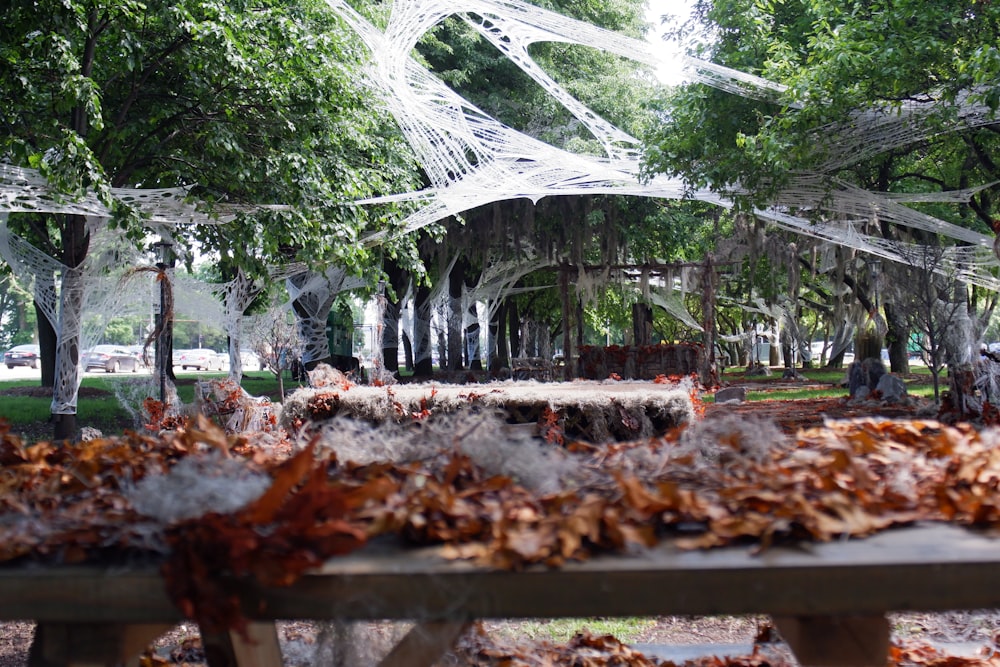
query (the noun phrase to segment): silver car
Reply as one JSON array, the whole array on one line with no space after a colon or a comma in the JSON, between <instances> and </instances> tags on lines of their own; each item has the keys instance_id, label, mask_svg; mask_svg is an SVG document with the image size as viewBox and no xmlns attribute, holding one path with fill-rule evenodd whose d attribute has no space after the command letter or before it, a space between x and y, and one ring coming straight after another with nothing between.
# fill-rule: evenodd
<instances>
[{"instance_id":1,"label":"silver car","mask_svg":"<svg viewBox=\"0 0 1000 667\"><path fill-rule=\"evenodd\" d=\"M85 371L96 369L102 369L108 373L124 371L138 372L139 362L133 354L127 347L114 345L98 345L84 352L81 363Z\"/></svg>"},{"instance_id":2,"label":"silver car","mask_svg":"<svg viewBox=\"0 0 1000 667\"><path fill-rule=\"evenodd\" d=\"M202 370L210 371L214 370L219 371L223 370L224 364L220 354L210 349L202 348L198 349L187 350L182 353L177 364L184 370L191 368Z\"/></svg>"}]
</instances>

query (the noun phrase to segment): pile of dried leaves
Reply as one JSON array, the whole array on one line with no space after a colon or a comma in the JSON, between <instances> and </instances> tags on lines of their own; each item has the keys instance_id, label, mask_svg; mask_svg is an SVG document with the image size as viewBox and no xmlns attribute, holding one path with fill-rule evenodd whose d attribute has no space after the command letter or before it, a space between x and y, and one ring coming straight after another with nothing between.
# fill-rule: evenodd
<instances>
[{"instance_id":1,"label":"pile of dried leaves","mask_svg":"<svg viewBox=\"0 0 1000 667\"><path fill-rule=\"evenodd\" d=\"M73 563L148 554L162 558L167 587L180 609L208 627L240 627L240 612L216 578L221 575L251 576L268 585L286 585L325 559L360 548L374 535L394 535L405 545L443 545L447 557L472 559L494 567L516 569L539 563L553 567L600 552L615 552L677 536L684 547L703 548L745 542L763 548L777 540L824 540L866 535L889 526L919 520L953 521L966 525L996 525L1000 520L1000 432L932 422L851 421L802 432L794 440L743 419L731 422L702 423L652 441L601 445L567 444L579 472L558 492L538 494L502 476L488 475L450 442L416 462L353 464L310 444L288 457L250 444L245 438L228 436L206 419L162 437L130 435L71 444L26 446L0 422L0 562L40 561ZM138 513L134 495L149 476L166 474L191 457L235 459L268 479L266 490L240 509L169 521Z\"/></svg>"}]
</instances>

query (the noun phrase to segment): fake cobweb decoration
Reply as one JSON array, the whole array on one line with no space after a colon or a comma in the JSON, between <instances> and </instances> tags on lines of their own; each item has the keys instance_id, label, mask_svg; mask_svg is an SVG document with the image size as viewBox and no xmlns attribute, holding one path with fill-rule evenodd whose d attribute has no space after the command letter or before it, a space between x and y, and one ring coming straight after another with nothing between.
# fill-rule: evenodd
<instances>
[{"instance_id":1,"label":"fake cobweb decoration","mask_svg":"<svg viewBox=\"0 0 1000 667\"><path fill-rule=\"evenodd\" d=\"M399 228L404 234L484 204L521 197L536 202L545 196L605 194L697 199L727 208L733 204L729 197L707 190L689 191L681 180L660 175L646 182L640 181L640 142L582 104L535 63L528 52L532 44L549 41L600 49L656 68L662 63L646 42L596 27L517 0L396 0L384 30L378 29L341 0L327 0L367 46L372 58L368 73L416 153L431 184L427 189L357 202L411 201L416 209ZM995 121L991 111L968 95L947 103L929 96L898 106L858 111L852 118L817 130L817 160L813 174L796 175L772 203L755 214L780 228L905 264L919 247L888 241L865 231L881 221L958 240L933 270L991 289L1000 289L993 239L923 214L904 204L920 201L967 201L976 189L909 197L868 192L833 180L830 173L861 160L941 133L928 112L952 103L955 120L949 129L975 128ZM94 192L73 199L55 194L38 172L0 163L0 211L86 215L96 256L80 267L66 268L10 234L1 218L3 254L23 284L31 285L64 344L87 347L95 338L86 320L60 305L66 301L84 304L84 312L108 317L133 303L143 303L114 280L136 258L106 226L111 213ZM438 23L455 13L575 116L604 149L601 156L574 154L504 125L454 92L411 57L418 40ZM111 196L139 211L153 228L226 221L246 209L236 206L199 207L190 202L190 187L146 190L111 188ZM695 58L680 56L688 79L755 100L780 100L785 92L783 85ZM320 285L315 293L316 275L284 271L303 318L304 362L324 355L318 323L331 294L347 286ZM232 362L238 357L242 313L257 288L239 279L222 289L226 330L236 338ZM59 367L53 413L74 412L79 369ZM488 281L462 299L483 300L491 312L498 288L510 287L509 281ZM415 341L418 354L429 353L432 341ZM370 245L384 239L383 232L365 238Z\"/></svg>"},{"instance_id":2,"label":"fake cobweb decoration","mask_svg":"<svg viewBox=\"0 0 1000 667\"><path fill-rule=\"evenodd\" d=\"M322 273L304 271L287 277L285 282L292 306L297 312L298 333L301 345L301 360L304 365L329 357L329 346L326 328L327 324L326 317L330 310L334 300L339 293L362 287L366 284L365 280L348 274L343 268L331 267Z\"/></svg>"},{"instance_id":3,"label":"fake cobweb decoration","mask_svg":"<svg viewBox=\"0 0 1000 667\"><path fill-rule=\"evenodd\" d=\"M342 0L328 0L368 48L373 58L368 72L419 158L432 185L428 189L364 201L412 200L419 206L403 223L404 234L474 207L505 199L600 193L675 198L691 197L723 206L732 204L726 197L706 190L688 192L679 179L661 176L641 184L639 141L593 112L544 72L528 54L531 44L547 41L578 45L609 52L656 68L664 63L646 42L610 31L516 0L399 0L393 3L385 29L380 31ZM902 206L896 197L847 188L826 179L825 175L864 158L939 134L940 127L929 121L930 111L947 103L928 97L887 108L860 110L848 121L817 130L817 153L823 155L810 182L793 182L769 208L756 213L779 226L899 262L906 258L858 230L877 216L899 225L928 230L988 249L991 240ZM460 16L577 118L604 148L604 156L574 155L502 124L455 93L410 56L419 39L441 21L452 14ZM0 210L77 213L106 219L110 214L93 193L73 202L52 193L38 172L0 164ZM213 217L187 201L190 188L150 190L112 189L113 197L136 207L153 223L186 224L229 219L240 207L217 207ZM689 56L675 56L687 79L746 97L777 101L786 90L781 84ZM993 122L989 108L965 95L954 100L955 128L970 128ZM998 261L978 249L972 263L967 256L955 257L953 267L962 267L972 283L995 288L991 275ZM804 209L824 212L824 220L798 213ZM366 242L379 243L382 234L373 234ZM958 201L969 193L954 193Z\"/></svg>"},{"instance_id":4,"label":"fake cobweb decoration","mask_svg":"<svg viewBox=\"0 0 1000 667\"><path fill-rule=\"evenodd\" d=\"M42 313L57 333L56 366L52 414L75 414L77 390L82 379L82 369L73 359L79 360L83 352L99 341L108 320L128 315L144 314L143 306L149 307L149 293L153 280L123 269L135 265L138 253L121 235L101 225L103 219L87 216L87 227L90 233L90 251L85 261L78 267L69 267L41 251L13 232L6 223L8 213L0 211L0 257L12 270L20 285L31 292ZM65 307L70 302L80 303L81 308ZM75 344L78 348L74 354L71 346Z\"/></svg>"},{"instance_id":5,"label":"fake cobweb decoration","mask_svg":"<svg viewBox=\"0 0 1000 667\"><path fill-rule=\"evenodd\" d=\"M90 216L96 219L109 219L113 214L92 191L76 198L58 195L38 171L0 162L0 211L11 213L23 212L46 213L57 213ZM217 205L211 214L204 208L190 202L190 187L145 189L129 188L111 188L111 194L117 201L135 208L145 217L150 225L210 224L228 221L249 208L230 204Z\"/></svg>"},{"instance_id":6,"label":"fake cobweb decoration","mask_svg":"<svg viewBox=\"0 0 1000 667\"><path fill-rule=\"evenodd\" d=\"M530 44L547 41L585 46L622 56L653 67L663 64L647 43L515 0L395 0L385 30L379 30L341 0L327 0L367 45L373 60L368 72L419 158L432 184L425 190L368 200L364 203L409 199L419 205L402 227L407 233L465 210L504 199L527 198L533 201L552 195L615 194L677 199L689 197L725 207L733 205L727 197L705 190L687 191L680 180L661 175L641 184L639 141L593 112L545 73L529 55ZM779 227L905 264L907 254L862 230L876 220L888 220L899 226L941 234L975 247L960 250L935 270L959 275L970 283L996 289L1000 286L993 274L1000 263L991 253L992 239L905 207L900 196L864 191L833 180L828 174L861 160L941 133L929 115L947 103L929 97L899 106L860 110L844 123L831 124L817 131L817 146L824 148L814 174L795 178L770 206L755 213ZM604 156L581 155L562 150L501 123L456 94L410 56L418 40L443 19L454 14L462 18L577 118L604 148ZM678 59L688 79L746 97L775 101L786 91L783 85L684 55ZM953 103L956 120L951 129L978 127L995 121L988 107L962 95ZM967 201L975 189L908 200Z\"/></svg>"}]
</instances>

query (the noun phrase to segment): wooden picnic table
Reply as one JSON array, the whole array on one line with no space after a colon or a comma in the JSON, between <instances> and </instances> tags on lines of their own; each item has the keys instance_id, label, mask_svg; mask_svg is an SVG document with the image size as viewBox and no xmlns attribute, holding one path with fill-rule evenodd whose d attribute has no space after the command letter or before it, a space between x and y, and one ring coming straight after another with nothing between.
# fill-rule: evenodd
<instances>
[{"instance_id":1,"label":"wooden picnic table","mask_svg":"<svg viewBox=\"0 0 1000 667\"><path fill-rule=\"evenodd\" d=\"M773 547L757 554L747 546L700 551L683 551L668 541L644 552L623 556L604 556L554 569L535 567L513 573L442 559L438 549L405 550L375 543L351 555L334 559L288 588L264 588L251 581L231 581L251 622L249 643L236 633L203 637L210 665L279 666L281 658L274 621L298 619L411 619L418 624L383 661L383 667L430 665L448 649L468 622L482 618L555 618L559 617L770 614L802 665L885 665L889 639L887 612L909 610L935 611L1000 608L1000 539L946 524L926 524L882 532L869 538ZM34 620L39 624L31 658L32 665L122 664L145 648L156 636L184 619L168 598L157 567L45 566L0 567L0 620Z\"/></svg>"}]
</instances>

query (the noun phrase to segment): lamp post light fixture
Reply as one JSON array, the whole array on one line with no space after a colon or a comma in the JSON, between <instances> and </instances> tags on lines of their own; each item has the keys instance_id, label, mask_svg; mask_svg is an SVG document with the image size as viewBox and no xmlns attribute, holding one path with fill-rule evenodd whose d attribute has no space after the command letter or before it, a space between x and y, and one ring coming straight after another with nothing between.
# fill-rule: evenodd
<instances>
[{"instance_id":1,"label":"lamp post light fixture","mask_svg":"<svg viewBox=\"0 0 1000 667\"><path fill-rule=\"evenodd\" d=\"M161 239L161 240L153 244L152 247L156 257L157 267L163 269L171 265L173 261L173 243Z\"/></svg>"}]
</instances>

